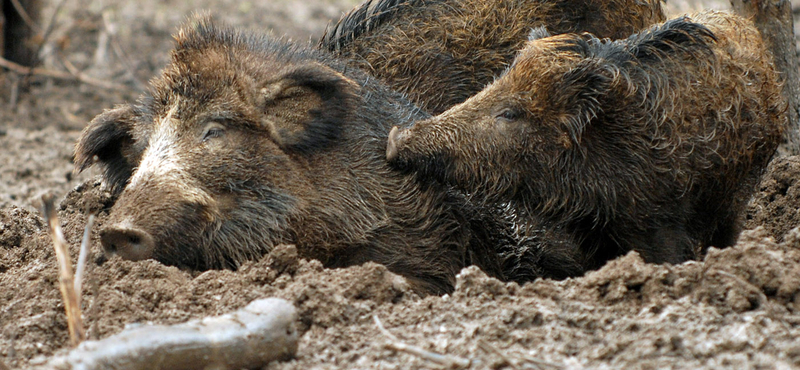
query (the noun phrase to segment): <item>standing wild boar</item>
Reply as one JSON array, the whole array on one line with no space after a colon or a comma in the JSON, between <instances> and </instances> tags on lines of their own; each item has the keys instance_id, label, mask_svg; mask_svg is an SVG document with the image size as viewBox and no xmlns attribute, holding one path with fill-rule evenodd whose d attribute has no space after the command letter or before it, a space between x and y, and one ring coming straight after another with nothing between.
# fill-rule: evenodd
<instances>
[{"instance_id":1,"label":"standing wild boar","mask_svg":"<svg viewBox=\"0 0 800 370\"><path fill-rule=\"evenodd\" d=\"M243 261L261 256L280 243L293 243L304 256L318 259L328 266L341 266L375 261L402 275L421 293L442 293L452 290L456 272L473 263L495 276L503 277L498 256L503 254L503 232L493 229L502 219L472 206L460 195L445 188L416 182L414 176L394 170L385 162L385 143L391 126L430 117L372 78L325 53L215 26L208 18L192 19L176 36L177 43L169 64L137 103L121 105L96 117L84 131L75 149L77 169L84 169L97 161L102 166L105 183L119 196L100 235L105 251L133 260L153 258L164 263L198 269L236 267Z\"/></svg>"},{"instance_id":2,"label":"standing wild boar","mask_svg":"<svg viewBox=\"0 0 800 370\"><path fill-rule=\"evenodd\" d=\"M437 114L477 93L505 69L524 44L531 29L543 26L553 33L590 32L601 38L624 38L664 19L661 0L368 0L345 15L322 36L319 47L333 52L384 81L392 88L407 95L411 101L432 114Z\"/></svg>"},{"instance_id":3,"label":"standing wild boar","mask_svg":"<svg viewBox=\"0 0 800 370\"><path fill-rule=\"evenodd\" d=\"M708 12L672 20L620 41L600 40L589 34L572 34L548 37L545 30L537 29L511 66L498 80L474 97L440 115L391 132L386 155L392 164L416 170L420 175L453 184L490 201L509 202L524 214L569 237L587 270L629 250L638 250L647 261L678 263L694 256L699 249L732 245L738 234L741 214L757 180L776 149L787 122L776 71L755 27L738 16L716 12Z\"/></svg>"}]
</instances>

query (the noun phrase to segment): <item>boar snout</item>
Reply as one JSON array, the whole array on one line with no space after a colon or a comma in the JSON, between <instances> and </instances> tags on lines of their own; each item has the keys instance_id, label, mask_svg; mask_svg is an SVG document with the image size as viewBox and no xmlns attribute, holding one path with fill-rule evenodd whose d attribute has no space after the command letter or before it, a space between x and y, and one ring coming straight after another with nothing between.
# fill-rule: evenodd
<instances>
[{"instance_id":1,"label":"boar snout","mask_svg":"<svg viewBox=\"0 0 800 370\"><path fill-rule=\"evenodd\" d=\"M152 258L154 250L154 239L149 233L130 225L117 224L104 228L101 232L101 243L107 255L118 255L124 259L136 261Z\"/></svg>"},{"instance_id":2,"label":"boar snout","mask_svg":"<svg viewBox=\"0 0 800 370\"><path fill-rule=\"evenodd\" d=\"M399 155L399 148L401 148L407 140L408 136L407 130L402 130L395 126L391 130L388 136L386 152L386 159L391 162L396 160Z\"/></svg>"}]
</instances>

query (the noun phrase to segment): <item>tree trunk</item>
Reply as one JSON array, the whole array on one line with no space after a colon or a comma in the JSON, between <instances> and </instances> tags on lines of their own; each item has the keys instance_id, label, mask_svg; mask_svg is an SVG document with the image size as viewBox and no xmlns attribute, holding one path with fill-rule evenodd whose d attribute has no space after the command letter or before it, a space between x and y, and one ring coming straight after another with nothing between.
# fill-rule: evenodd
<instances>
[{"instance_id":1,"label":"tree trunk","mask_svg":"<svg viewBox=\"0 0 800 370\"><path fill-rule=\"evenodd\" d=\"M778 156L795 155L800 154L800 82L798 78L798 63L794 32L793 17L790 0L731 0L732 7L738 14L752 20L760 32L768 48L772 52L776 68L781 75L784 83L783 92L788 104L789 127L778 150Z\"/></svg>"},{"instance_id":2,"label":"tree trunk","mask_svg":"<svg viewBox=\"0 0 800 370\"><path fill-rule=\"evenodd\" d=\"M31 66L36 60L35 54L37 47L32 39L37 33L35 22L39 20L40 5L40 0L18 0L16 5L10 0L0 0L0 4L2 4L2 17L4 21L2 25L2 35L0 35L0 44L2 56L6 59L25 66ZM24 11L24 15L20 13Z\"/></svg>"}]
</instances>

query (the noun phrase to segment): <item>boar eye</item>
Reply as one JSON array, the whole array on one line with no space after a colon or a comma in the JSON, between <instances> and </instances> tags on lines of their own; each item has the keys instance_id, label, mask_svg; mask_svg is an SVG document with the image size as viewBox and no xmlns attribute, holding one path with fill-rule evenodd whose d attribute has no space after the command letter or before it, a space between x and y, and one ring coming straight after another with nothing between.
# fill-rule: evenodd
<instances>
[{"instance_id":1,"label":"boar eye","mask_svg":"<svg viewBox=\"0 0 800 370\"><path fill-rule=\"evenodd\" d=\"M520 118L522 116L521 115L519 111L515 109L507 108L508 109L503 109L496 117L497 119L501 119L507 121L514 121Z\"/></svg>"},{"instance_id":2,"label":"boar eye","mask_svg":"<svg viewBox=\"0 0 800 370\"><path fill-rule=\"evenodd\" d=\"M223 135L225 131L225 127L221 124L217 122L210 122L204 127L202 137L202 141L206 141L210 139L219 137Z\"/></svg>"}]
</instances>

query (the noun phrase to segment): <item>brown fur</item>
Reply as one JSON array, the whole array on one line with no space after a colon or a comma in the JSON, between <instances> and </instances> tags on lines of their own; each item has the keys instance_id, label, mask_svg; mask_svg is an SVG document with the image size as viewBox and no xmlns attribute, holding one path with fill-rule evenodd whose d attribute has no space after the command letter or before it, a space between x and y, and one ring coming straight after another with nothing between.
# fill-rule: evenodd
<instances>
[{"instance_id":1,"label":"brown fur","mask_svg":"<svg viewBox=\"0 0 800 370\"><path fill-rule=\"evenodd\" d=\"M504 277L499 256L503 254L502 220L471 205L464 197L441 187L419 184L413 176L390 169L384 158L386 137L391 126L430 117L378 82L327 54L278 41L221 28L204 18L193 20L180 31L171 61L137 103L119 106L96 117L83 133L75 149L77 168L84 169L98 160L103 169L105 183L119 195L100 238L107 251L134 260L153 258L168 264L200 269L234 267L246 260L261 256L280 243L294 243L303 255L333 267L376 261L408 279L420 293L443 293L452 290L456 272L473 263L495 276Z\"/></svg>"},{"instance_id":2,"label":"brown fur","mask_svg":"<svg viewBox=\"0 0 800 370\"><path fill-rule=\"evenodd\" d=\"M386 156L396 165L412 168L420 174L454 184L490 201L510 202L533 222L562 233L575 245L573 258L587 268L597 267L607 259L635 249L648 261L677 263L693 257L698 248L730 246L737 238L742 211L753 191L754 185L775 151L787 123L777 75L757 30L747 21L735 15L707 11L687 18L676 19L620 41L602 41L588 34L573 34L532 39L501 78L471 99L434 118L418 122L408 129L391 132Z\"/></svg>"},{"instance_id":3,"label":"brown fur","mask_svg":"<svg viewBox=\"0 0 800 370\"><path fill-rule=\"evenodd\" d=\"M590 32L602 38L624 38L650 25L664 20L661 0L448 0L369 0L342 17L337 24L328 30L320 42L320 47L352 60L351 64L367 70L370 74L383 80L392 88L406 94L411 101L433 114L437 114L477 93L505 69L525 42L531 29L544 26L553 33Z\"/></svg>"}]
</instances>

